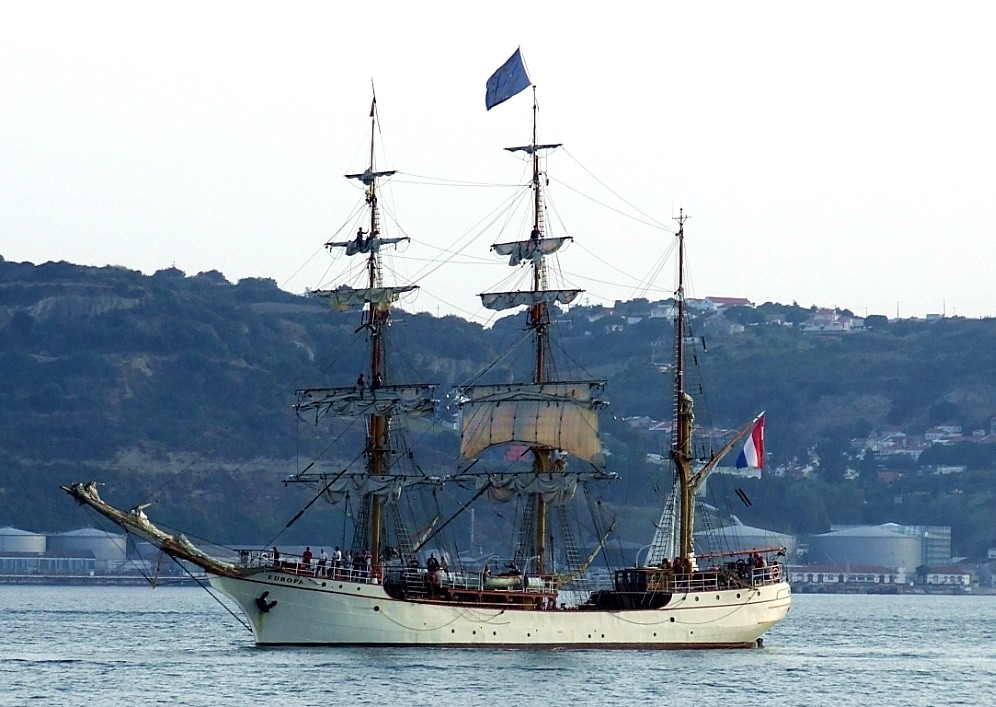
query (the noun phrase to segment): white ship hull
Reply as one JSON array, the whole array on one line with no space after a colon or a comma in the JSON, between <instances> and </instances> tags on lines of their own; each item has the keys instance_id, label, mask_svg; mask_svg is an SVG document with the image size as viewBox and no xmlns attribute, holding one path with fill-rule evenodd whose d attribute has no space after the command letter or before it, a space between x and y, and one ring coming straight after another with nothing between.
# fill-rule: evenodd
<instances>
[{"instance_id":1,"label":"white ship hull","mask_svg":"<svg viewBox=\"0 0 996 707\"><path fill-rule=\"evenodd\" d=\"M791 589L786 581L748 589L726 589L709 592L676 593L664 608L618 611L566 609L550 610L503 609L445 602L404 601L390 597L379 584L300 576L264 570L244 578L211 576L211 585L235 601L250 621L256 644L401 646L420 645L470 647L574 647L663 649L752 647L765 632L784 618L791 604ZM266 591L265 602L276 602L268 611L261 610L256 600Z\"/></svg>"}]
</instances>

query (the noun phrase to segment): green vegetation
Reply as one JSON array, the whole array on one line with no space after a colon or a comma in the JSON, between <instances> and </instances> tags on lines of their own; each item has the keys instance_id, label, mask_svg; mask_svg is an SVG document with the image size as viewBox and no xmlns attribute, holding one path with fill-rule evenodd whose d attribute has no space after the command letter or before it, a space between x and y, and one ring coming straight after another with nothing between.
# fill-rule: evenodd
<instances>
[{"instance_id":1,"label":"green vegetation","mask_svg":"<svg viewBox=\"0 0 996 707\"><path fill-rule=\"evenodd\" d=\"M13 263L0 263L0 524L56 532L84 523L56 485L95 477L107 483L106 495L124 503L157 499L156 518L218 540L266 541L259 529L278 530L308 498L308 490L278 483L322 450L348 448L337 437L350 429L311 425L292 414L294 389L319 385L350 385L361 368L357 313L332 313L320 302L281 291L272 280L251 278L232 284L216 271L190 277L173 268L149 276L119 268L91 268L62 263ZM869 316L865 332L830 335L799 331L814 308L768 303L755 308L736 307L725 317L742 331L711 330L716 314L694 318L695 334L711 333L689 344L703 371L703 394L696 394L696 417L701 425L732 428L766 409L768 466L789 468L788 476L748 480L718 476L709 484L714 494L742 487L754 504L728 508L746 523L799 534L825 532L831 523L913 523L953 525L956 554L979 554L996 540L996 507L991 480L996 472L996 445L975 442L931 447L918 459L861 454L851 440L891 430L920 435L932 425L958 425L967 433L989 429L996 412L996 320L890 321ZM563 315L561 360L581 361L593 377L608 379L609 415L603 424L612 467L623 479L606 492L611 504L651 506L670 483L645 455L665 453L666 439L623 418L670 418L668 362L674 339L666 319L649 317L651 304L639 300L618 304L611 316L595 318L596 308L576 307ZM504 318L489 330L455 317L396 312L389 334L398 356L390 361L392 378L439 383L442 396L467 381L522 331L521 317ZM446 398L438 416L421 431L421 466L433 474L452 470L458 441L451 427L455 398ZM489 372L488 380L505 380L516 365L510 360ZM319 527L310 513L300 524L302 535ZM940 476L931 472L939 467L966 469L963 473ZM810 478L794 477L790 470L813 466Z\"/></svg>"}]
</instances>

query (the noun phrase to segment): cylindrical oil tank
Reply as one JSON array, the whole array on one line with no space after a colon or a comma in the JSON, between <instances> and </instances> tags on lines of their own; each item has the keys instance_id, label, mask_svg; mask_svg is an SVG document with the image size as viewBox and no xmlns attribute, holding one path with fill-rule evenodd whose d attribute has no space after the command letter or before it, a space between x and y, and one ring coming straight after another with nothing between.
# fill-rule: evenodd
<instances>
[{"instance_id":1,"label":"cylindrical oil tank","mask_svg":"<svg viewBox=\"0 0 996 707\"><path fill-rule=\"evenodd\" d=\"M47 537L43 535L10 527L0 528L0 553L45 554L47 547Z\"/></svg>"},{"instance_id":2,"label":"cylindrical oil tank","mask_svg":"<svg viewBox=\"0 0 996 707\"><path fill-rule=\"evenodd\" d=\"M812 537L809 545L808 560L810 564L851 565L872 565L913 570L920 564L921 553L919 539L913 536L901 533L888 526L860 526L836 531Z\"/></svg>"},{"instance_id":3,"label":"cylindrical oil tank","mask_svg":"<svg viewBox=\"0 0 996 707\"><path fill-rule=\"evenodd\" d=\"M93 528L83 528L54 535L49 538L49 551L65 556L77 555L84 556L90 552L98 562L104 562L111 566L122 563L126 560L127 547L126 536L122 534L116 534Z\"/></svg>"}]
</instances>

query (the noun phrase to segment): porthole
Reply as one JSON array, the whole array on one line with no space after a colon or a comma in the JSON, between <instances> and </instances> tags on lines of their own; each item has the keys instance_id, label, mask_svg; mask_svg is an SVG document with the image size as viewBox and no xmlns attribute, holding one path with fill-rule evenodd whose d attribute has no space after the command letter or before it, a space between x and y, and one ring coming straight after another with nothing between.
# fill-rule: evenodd
<instances>
[{"instance_id":1,"label":"porthole","mask_svg":"<svg viewBox=\"0 0 996 707\"><path fill-rule=\"evenodd\" d=\"M378 606L374 606L374 610L375 612L379 612L380 611L380 607Z\"/></svg>"},{"instance_id":2,"label":"porthole","mask_svg":"<svg viewBox=\"0 0 996 707\"><path fill-rule=\"evenodd\" d=\"M700 597L698 596L697 597L696 595L695 600L697 603L700 599Z\"/></svg>"},{"instance_id":3,"label":"porthole","mask_svg":"<svg viewBox=\"0 0 996 707\"><path fill-rule=\"evenodd\" d=\"M675 618L673 616L669 618L670 622L674 623L675 622Z\"/></svg>"}]
</instances>

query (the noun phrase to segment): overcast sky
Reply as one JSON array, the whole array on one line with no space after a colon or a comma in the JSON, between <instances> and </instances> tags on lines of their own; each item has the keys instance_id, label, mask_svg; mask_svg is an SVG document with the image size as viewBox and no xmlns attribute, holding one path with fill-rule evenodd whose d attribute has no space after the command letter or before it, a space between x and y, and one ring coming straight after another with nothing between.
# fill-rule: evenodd
<instances>
[{"instance_id":1,"label":"overcast sky","mask_svg":"<svg viewBox=\"0 0 996 707\"><path fill-rule=\"evenodd\" d=\"M499 284L509 270L487 252L495 237L478 231L524 176L523 163L501 148L529 142L530 91L486 112L484 81L520 45L539 98L541 141L565 143L548 161L554 234L576 238L558 258L569 282L587 290L588 302L669 296L674 267L664 269L654 290L639 284L673 240L673 215L686 211L692 295L843 307L862 314L996 316L996 111L992 75L996 62L992 11L984 3L613 3L523 2L231 3L33 2L0 5L0 253L6 260L124 266L148 273L174 265L190 275L216 269L232 280L259 275L294 293L329 284L343 268L321 246L352 218L359 191L341 175L364 168L371 80L376 84L383 150L379 166L401 172L385 187L385 203L412 240L404 252L423 290L404 307L486 320L474 295ZM454 250L443 268L427 264ZM508 230L499 241L529 235Z\"/></svg>"}]
</instances>

